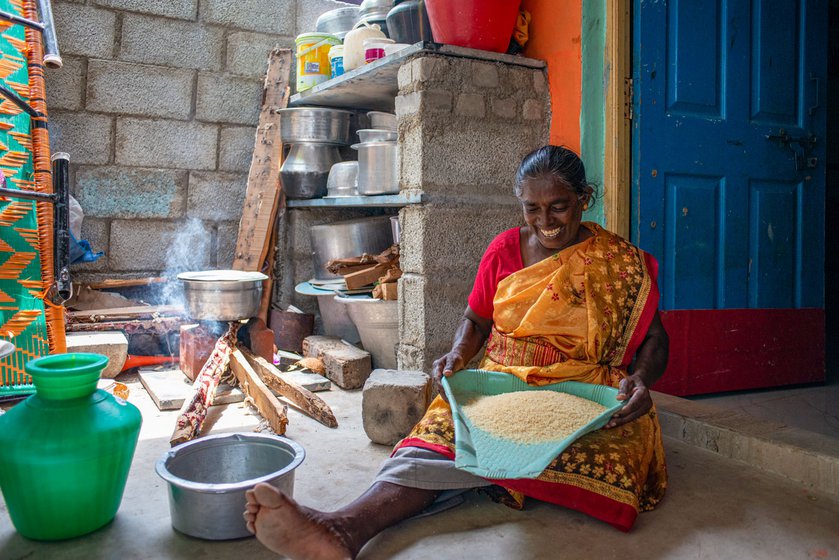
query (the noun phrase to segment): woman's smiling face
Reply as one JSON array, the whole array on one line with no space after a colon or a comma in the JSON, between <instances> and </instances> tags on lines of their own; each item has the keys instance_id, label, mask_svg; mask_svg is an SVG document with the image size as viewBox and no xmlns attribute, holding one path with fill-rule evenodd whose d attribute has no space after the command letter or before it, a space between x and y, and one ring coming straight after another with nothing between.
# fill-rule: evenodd
<instances>
[{"instance_id":1,"label":"woman's smiling face","mask_svg":"<svg viewBox=\"0 0 839 560\"><path fill-rule=\"evenodd\" d=\"M586 193L579 195L564 183L549 176L548 177L528 178L522 182L519 199L522 205L524 218L534 238L547 250L555 252L578 242L578 235L582 216L583 206L588 202L590 195Z\"/></svg>"}]
</instances>

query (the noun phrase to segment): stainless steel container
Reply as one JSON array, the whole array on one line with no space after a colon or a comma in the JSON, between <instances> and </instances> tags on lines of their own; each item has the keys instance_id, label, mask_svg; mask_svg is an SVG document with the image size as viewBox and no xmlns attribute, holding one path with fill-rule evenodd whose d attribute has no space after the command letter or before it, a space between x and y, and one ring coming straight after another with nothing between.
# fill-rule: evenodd
<instances>
[{"instance_id":1,"label":"stainless steel container","mask_svg":"<svg viewBox=\"0 0 839 560\"><path fill-rule=\"evenodd\" d=\"M358 195L357 187L358 165L358 161L347 161L334 164L329 173L327 184L327 197L345 197Z\"/></svg>"},{"instance_id":2,"label":"stainless steel container","mask_svg":"<svg viewBox=\"0 0 839 560\"><path fill-rule=\"evenodd\" d=\"M320 281L342 278L326 270L326 265L329 260L359 256L364 253L373 254L378 254L392 245L392 234L390 228L390 221L388 216L371 217L312 226L310 230L313 263L315 280Z\"/></svg>"},{"instance_id":3,"label":"stainless steel container","mask_svg":"<svg viewBox=\"0 0 839 560\"><path fill-rule=\"evenodd\" d=\"M378 25L384 34L388 36L387 23L387 15L391 9L393 4L393 0L365 0L361 3L359 13L355 28L365 25Z\"/></svg>"},{"instance_id":4,"label":"stainless steel container","mask_svg":"<svg viewBox=\"0 0 839 560\"><path fill-rule=\"evenodd\" d=\"M397 141L398 135L396 130L388 129L363 129L357 131L358 136L361 143L374 142L382 142Z\"/></svg>"},{"instance_id":5,"label":"stainless steel container","mask_svg":"<svg viewBox=\"0 0 839 560\"><path fill-rule=\"evenodd\" d=\"M347 32L352 30L359 17L360 7L352 6L350 7L340 8L328 11L320 15L316 21L316 32L332 34L343 39Z\"/></svg>"},{"instance_id":6,"label":"stainless steel container","mask_svg":"<svg viewBox=\"0 0 839 560\"><path fill-rule=\"evenodd\" d=\"M301 446L288 438L262 433L232 433L207 436L181 444L164 453L155 466L156 473L168 483L170 512L172 525L178 531L197 538L212 540L228 540L251 536L247 529L242 514L246 500L245 491L262 482L273 485L288 496L293 496L294 472L304 459L305 453Z\"/></svg>"},{"instance_id":7,"label":"stainless steel container","mask_svg":"<svg viewBox=\"0 0 839 560\"><path fill-rule=\"evenodd\" d=\"M183 284L186 307L190 317L196 320L233 321L256 316L259 310L262 292L262 282L269 277L261 273L230 270L211 270L207 271L181 273L177 277Z\"/></svg>"},{"instance_id":8,"label":"stainless steel container","mask_svg":"<svg viewBox=\"0 0 839 560\"><path fill-rule=\"evenodd\" d=\"M335 301L335 292L331 290L319 289L308 282L302 282L295 287L295 292L301 295L316 297L318 308L322 323L324 334L328 336L334 336L352 344L360 343L360 336L352 320L349 316L346 306L339 302Z\"/></svg>"},{"instance_id":9,"label":"stainless steel container","mask_svg":"<svg viewBox=\"0 0 839 560\"><path fill-rule=\"evenodd\" d=\"M400 174L399 151L397 142L368 142L351 146L359 152L358 191L360 195L397 194L400 190Z\"/></svg>"},{"instance_id":10,"label":"stainless steel container","mask_svg":"<svg viewBox=\"0 0 839 560\"><path fill-rule=\"evenodd\" d=\"M374 368L396 369L397 365L397 347L399 339L398 301L386 301L364 297L349 297L335 296L335 300L347 306L348 313L359 333L363 348L370 353Z\"/></svg>"},{"instance_id":11,"label":"stainless steel container","mask_svg":"<svg viewBox=\"0 0 839 560\"><path fill-rule=\"evenodd\" d=\"M371 129L386 129L396 131L397 129L397 119L395 114L378 111L369 111L367 115Z\"/></svg>"},{"instance_id":12,"label":"stainless steel container","mask_svg":"<svg viewBox=\"0 0 839 560\"><path fill-rule=\"evenodd\" d=\"M288 199L308 199L321 197L327 194L327 182L331 167L342 160L339 150L336 145L310 142L292 144L288 154L281 168L281 175L284 193Z\"/></svg>"},{"instance_id":13,"label":"stainless steel container","mask_svg":"<svg viewBox=\"0 0 839 560\"><path fill-rule=\"evenodd\" d=\"M352 112L343 110L323 108L286 108L278 111L281 117L280 130L281 138L284 143L315 142L342 145L348 144L350 140L350 119Z\"/></svg>"}]
</instances>

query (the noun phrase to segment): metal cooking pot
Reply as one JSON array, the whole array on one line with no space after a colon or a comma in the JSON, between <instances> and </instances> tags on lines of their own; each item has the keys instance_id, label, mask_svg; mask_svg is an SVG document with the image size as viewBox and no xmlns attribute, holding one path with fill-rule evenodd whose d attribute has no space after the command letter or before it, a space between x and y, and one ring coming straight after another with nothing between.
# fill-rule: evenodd
<instances>
[{"instance_id":1,"label":"metal cooking pot","mask_svg":"<svg viewBox=\"0 0 839 560\"><path fill-rule=\"evenodd\" d=\"M316 21L316 32L332 34L342 39L353 27L359 16L360 7L351 6L328 11L320 15Z\"/></svg>"},{"instance_id":2,"label":"metal cooking pot","mask_svg":"<svg viewBox=\"0 0 839 560\"><path fill-rule=\"evenodd\" d=\"M351 147L359 151L358 194L363 195L397 194L400 190L400 174L399 149L396 142L368 142L354 145Z\"/></svg>"},{"instance_id":3,"label":"metal cooking pot","mask_svg":"<svg viewBox=\"0 0 839 560\"><path fill-rule=\"evenodd\" d=\"M173 527L181 532L194 537L211 540L237 539L250 536L242 516L246 491L261 482L271 484L288 496L293 496L294 470L304 461L305 453L302 447L290 439L270 434L244 433L232 433L207 436L181 444L164 453L155 466L156 473L168 483L170 512Z\"/></svg>"},{"instance_id":4,"label":"metal cooking pot","mask_svg":"<svg viewBox=\"0 0 839 560\"><path fill-rule=\"evenodd\" d=\"M196 320L227 321L235 321L256 316L259 310L262 293L262 282L269 278L262 273L231 270L212 270L206 271L181 273L177 277L183 284L186 307L190 317Z\"/></svg>"},{"instance_id":5,"label":"metal cooking pot","mask_svg":"<svg viewBox=\"0 0 839 560\"><path fill-rule=\"evenodd\" d=\"M315 280L329 280L343 277L330 273L326 268L326 264L332 259L356 257L364 253L377 254L390 247L393 243L389 217L385 216L372 217L312 226L310 232Z\"/></svg>"},{"instance_id":6,"label":"metal cooking pot","mask_svg":"<svg viewBox=\"0 0 839 560\"><path fill-rule=\"evenodd\" d=\"M281 168L281 174L283 189L288 199L308 199L321 197L327 194L327 181L332 166L341 161L341 155L336 145L320 143L297 143L292 145L288 154Z\"/></svg>"},{"instance_id":7,"label":"metal cooking pot","mask_svg":"<svg viewBox=\"0 0 839 560\"><path fill-rule=\"evenodd\" d=\"M348 144L350 139L350 118L352 112L343 110L323 108L286 108L278 111L281 119L280 126L281 139L284 143L315 142L343 145Z\"/></svg>"}]
</instances>

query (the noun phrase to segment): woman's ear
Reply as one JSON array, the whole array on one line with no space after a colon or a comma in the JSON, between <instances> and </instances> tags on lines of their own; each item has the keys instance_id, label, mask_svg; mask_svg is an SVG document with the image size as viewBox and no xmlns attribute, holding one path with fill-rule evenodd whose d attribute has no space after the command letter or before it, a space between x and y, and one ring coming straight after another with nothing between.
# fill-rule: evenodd
<instances>
[{"instance_id":1,"label":"woman's ear","mask_svg":"<svg viewBox=\"0 0 839 560\"><path fill-rule=\"evenodd\" d=\"M591 203L592 199L593 191L592 187L587 187L584 193L580 195L579 199L582 206L583 210L587 210Z\"/></svg>"}]
</instances>

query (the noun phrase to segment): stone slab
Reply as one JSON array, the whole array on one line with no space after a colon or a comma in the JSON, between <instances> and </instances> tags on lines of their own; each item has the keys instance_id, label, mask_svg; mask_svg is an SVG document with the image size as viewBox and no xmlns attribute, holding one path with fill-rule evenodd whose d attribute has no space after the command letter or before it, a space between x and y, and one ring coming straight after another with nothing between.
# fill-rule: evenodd
<instances>
[{"instance_id":1,"label":"stone slab","mask_svg":"<svg viewBox=\"0 0 839 560\"><path fill-rule=\"evenodd\" d=\"M294 383L312 392L327 391L331 389L332 384L328 378L318 374L298 371L282 372L281 378L289 382Z\"/></svg>"},{"instance_id":2,"label":"stone slab","mask_svg":"<svg viewBox=\"0 0 839 560\"><path fill-rule=\"evenodd\" d=\"M193 394L192 383L178 368L140 368L138 374L141 382L159 410L179 410L187 399ZM217 388L212 405L222 405L241 402L244 400L244 395L238 388L225 384L220 384Z\"/></svg>"},{"instance_id":3,"label":"stone slab","mask_svg":"<svg viewBox=\"0 0 839 560\"><path fill-rule=\"evenodd\" d=\"M320 358L323 362L326 370L326 376L340 387L346 389L357 389L362 387L372 371L372 362L370 353L360 349L336 337L322 336L310 336L303 340L303 356Z\"/></svg>"},{"instance_id":4,"label":"stone slab","mask_svg":"<svg viewBox=\"0 0 839 560\"><path fill-rule=\"evenodd\" d=\"M66 333L67 352L85 352L101 354L107 356L109 360L108 364L102 374L101 378L114 378L120 373L128 355L128 338L120 331L105 331L94 333Z\"/></svg>"}]
</instances>

